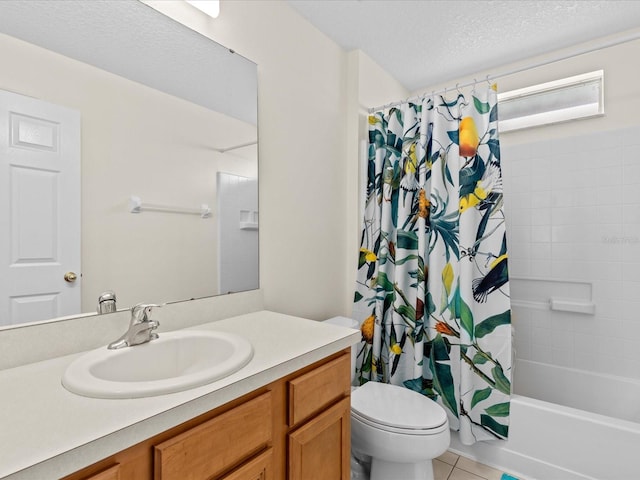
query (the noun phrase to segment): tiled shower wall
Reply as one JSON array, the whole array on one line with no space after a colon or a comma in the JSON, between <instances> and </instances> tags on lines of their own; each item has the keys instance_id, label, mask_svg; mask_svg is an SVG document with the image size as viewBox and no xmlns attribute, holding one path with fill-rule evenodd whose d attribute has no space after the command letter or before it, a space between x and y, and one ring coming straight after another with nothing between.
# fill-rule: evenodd
<instances>
[{"instance_id":1,"label":"tiled shower wall","mask_svg":"<svg viewBox=\"0 0 640 480\"><path fill-rule=\"evenodd\" d=\"M512 284L513 319L517 358L596 372L640 379L640 126L536 143L510 145L508 133L501 137L505 200L508 232L509 267ZM595 304L595 314L550 310L549 296L585 305Z\"/></svg>"}]
</instances>

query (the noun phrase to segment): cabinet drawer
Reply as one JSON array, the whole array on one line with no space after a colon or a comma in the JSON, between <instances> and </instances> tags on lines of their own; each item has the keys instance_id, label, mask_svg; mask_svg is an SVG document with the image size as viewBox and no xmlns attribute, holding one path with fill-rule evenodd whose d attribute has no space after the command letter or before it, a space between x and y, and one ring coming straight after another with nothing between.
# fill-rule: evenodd
<instances>
[{"instance_id":1,"label":"cabinet drawer","mask_svg":"<svg viewBox=\"0 0 640 480\"><path fill-rule=\"evenodd\" d=\"M169 480L206 479L219 474L266 447L272 438L272 405L271 392L264 394L154 447L155 480Z\"/></svg>"},{"instance_id":2,"label":"cabinet drawer","mask_svg":"<svg viewBox=\"0 0 640 480\"><path fill-rule=\"evenodd\" d=\"M351 365L351 359L350 354L345 354L313 370L290 381L288 387L289 398L288 421L289 426L294 426L316 414L343 397L350 395Z\"/></svg>"}]
</instances>

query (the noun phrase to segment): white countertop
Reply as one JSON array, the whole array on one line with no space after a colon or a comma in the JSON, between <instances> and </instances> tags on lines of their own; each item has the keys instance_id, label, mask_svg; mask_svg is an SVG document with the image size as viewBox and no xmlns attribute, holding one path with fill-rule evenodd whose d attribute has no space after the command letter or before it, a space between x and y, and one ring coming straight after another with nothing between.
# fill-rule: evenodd
<instances>
[{"instance_id":1,"label":"white countertop","mask_svg":"<svg viewBox=\"0 0 640 480\"><path fill-rule=\"evenodd\" d=\"M80 353L0 371L0 478L42 480L59 478L230 401L352 345L360 339L359 331L267 311L261 311L191 327L196 330L216 330L237 333L248 339L254 347L254 355L249 364L230 376L207 385L177 393L137 399L96 399L79 396L69 392L61 385L61 377L65 369Z\"/></svg>"}]
</instances>

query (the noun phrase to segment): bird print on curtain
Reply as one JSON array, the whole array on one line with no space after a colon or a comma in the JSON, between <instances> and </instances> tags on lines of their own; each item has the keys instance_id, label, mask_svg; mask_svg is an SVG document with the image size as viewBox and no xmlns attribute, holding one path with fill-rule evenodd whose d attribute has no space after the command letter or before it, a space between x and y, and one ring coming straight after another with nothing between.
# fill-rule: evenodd
<instances>
[{"instance_id":1,"label":"bird print on curtain","mask_svg":"<svg viewBox=\"0 0 640 480\"><path fill-rule=\"evenodd\" d=\"M485 91L459 95L454 101L438 96L369 115L369 128L367 196L362 230L355 301L368 315L361 324L362 342L358 348L357 373L360 383L375 381L401 385L430 397L446 408L452 428L459 430L463 443L507 437L511 386L511 324L507 253L498 132L498 109L495 89L487 87Z\"/></svg>"}]
</instances>

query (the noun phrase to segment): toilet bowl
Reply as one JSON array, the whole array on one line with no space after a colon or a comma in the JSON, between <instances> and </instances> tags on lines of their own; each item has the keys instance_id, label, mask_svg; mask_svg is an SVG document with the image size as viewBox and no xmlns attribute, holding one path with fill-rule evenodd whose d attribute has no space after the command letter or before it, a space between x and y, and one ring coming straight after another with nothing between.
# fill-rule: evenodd
<instances>
[{"instance_id":1,"label":"toilet bowl","mask_svg":"<svg viewBox=\"0 0 640 480\"><path fill-rule=\"evenodd\" d=\"M368 382L352 392L351 403L351 432L352 450L357 458L371 458L370 473L371 480L433 480L433 471L432 460L446 451L450 441L449 425L445 411L441 406L421 394L399 386L374 382Z\"/></svg>"},{"instance_id":2,"label":"toilet bowl","mask_svg":"<svg viewBox=\"0 0 640 480\"><path fill-rule=\"evenodd\" d=\"M364 472L369 471L370 480L434 480L432 460L446 451L450 442L449 424L445 410L435 402L420 393L398 386L375 382L368 382L352 390L351 401L351 430L352 468L359 468L358 474L352 471L352 478L364 478ZM357 328L359 323L344 317L334 317L326 322L346 327ZM355 359L357 354L355 345L352 349L352 384L355 377Z\"/></svg>"}]
</instances>

